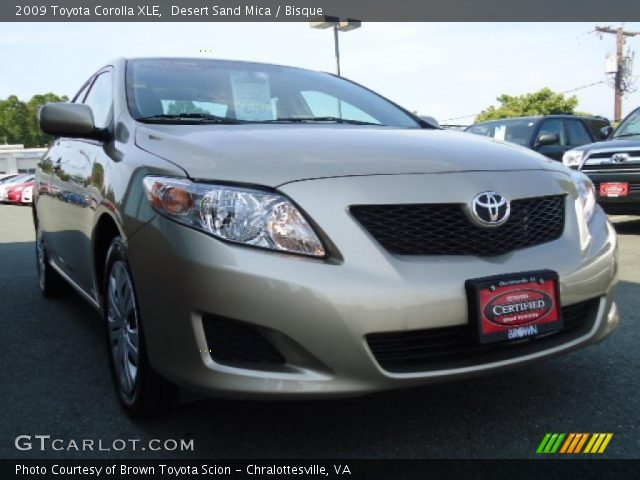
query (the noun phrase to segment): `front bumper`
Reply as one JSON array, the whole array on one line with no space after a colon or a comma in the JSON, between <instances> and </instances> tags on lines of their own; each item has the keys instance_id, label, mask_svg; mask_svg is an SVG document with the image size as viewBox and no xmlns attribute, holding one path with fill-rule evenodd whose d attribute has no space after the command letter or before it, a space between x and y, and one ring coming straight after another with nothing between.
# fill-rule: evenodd
<instances>
[{"instance_id":1,"label":"front bumper","mask_svg":"<svg viewBox=\"0 0 640 480\"><path fill-rule=\"evenodd\" d=\"M596 189L597 200L607 214L616 215L620 214L627 215L640 215L640 171L629 171L607 172L598 173L587 171L585 172L593 182ZM608 197L600 196L600 184L609 182L625 182L629 184L629 194L621 197Z\"/></svg>"},{"instance_id":2,"label":"front bumper","mask_svg":"<svg viewBox=\"0 0 640 480\"><path fill-rule=\"evenodd\" d=\"M281 189L300 203L332 239L344 257L338 261L323 261L269 252L227 244L158 216L129 238L128 249L151 363L157 371L181 386L209 395L280 397L355 395L458 378L499 370L564 353L603 340L619 322L613 298L616 281L617 244L615 232L600 209L590 224L591 241L583 252L577 244L576 212L568 207L565 235L557 241L496 257L394 257L369 238L343 208L317 208L312 198L317 196L305 181ZM367 344L366 336L372 333L415 330L468 324L465 279L551 268L559 273L562 305L570 305L597 298L598 304L592 325L584 334L548 348L487 363L470 364L465 367L393 373L382 369ZM247 323L269 331L274 344L288 362L281 369L250 369L221 364L213 360L209 350L217 348L206 340L202 319L209 314ZM359 198L337 199L344 195L366 195L380 179L359 179L360 190L349 188L349 179L321 180L339 204L358 204ZM423 190L409 186L399 196Z\"/></svg>"}]
</instances>

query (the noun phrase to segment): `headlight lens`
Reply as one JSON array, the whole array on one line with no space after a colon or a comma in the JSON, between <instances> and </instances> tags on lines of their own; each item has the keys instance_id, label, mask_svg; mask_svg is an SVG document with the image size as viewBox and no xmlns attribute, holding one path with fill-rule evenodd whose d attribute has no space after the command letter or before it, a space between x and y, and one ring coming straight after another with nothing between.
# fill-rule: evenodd
<instances>
[{"instance_id":1,"label":"headlight lens","mask_svg":"<svg viewBox=\"0 0 640 480\"><path fill-rule=\"evenodd\" d=\"M584 152L579 150L568 150L563 156L562 160L564 165L571 168L578 168L584 156Z\"/></svg>"},{"instance_id":2,"label":"headlight lens","mask_svg":"<svg viewBox=\"0 0 640 480\"><path fill-rule=\"evenodd\" d=\"M245 188L192 182L185 179L151 176L147 176L143 181L149 200L156 211L176 221L203 231L221 239L241 244L306 255L321 257L325 255L325 249L314 231L302 214L288 199L278 194Z\"/></svg>"},{"instance_id":3,"label":"headlight lens","mask_svg":"<svg viewBox=\"0 0 640 480\"><path fill-rule=\"evenodd\" d=\"M594 214L596 206L596 197L595 188L591 180L585 175L579 172L573 172L573 178L579 192L579 197L578 204L587 224L591 220Z\"/></svg>"}]
</instances>

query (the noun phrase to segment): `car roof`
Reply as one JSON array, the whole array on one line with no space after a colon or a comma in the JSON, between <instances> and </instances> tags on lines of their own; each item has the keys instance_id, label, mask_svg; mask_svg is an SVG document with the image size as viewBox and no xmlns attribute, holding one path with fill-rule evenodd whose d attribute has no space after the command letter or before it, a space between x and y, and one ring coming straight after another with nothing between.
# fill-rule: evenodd
<instances>
[{"instance_id":1,"label":"car roof","mask_svg":"<svg viewBox=\"0 0 640 480\"><path fill-rule=\"evenodd\" d=\"M564 118L574 118L589 120L598 120L608 122L610 121L607 118L599 116L585 115L561 114L554 114L550 115L537 115L533 116L511 117L501 119L489 120L477 123L474 125L480 125L488 123L496 122L515 121L522 120L527 121L538 121L543 119Z\"/></svg>"}]
</instances>

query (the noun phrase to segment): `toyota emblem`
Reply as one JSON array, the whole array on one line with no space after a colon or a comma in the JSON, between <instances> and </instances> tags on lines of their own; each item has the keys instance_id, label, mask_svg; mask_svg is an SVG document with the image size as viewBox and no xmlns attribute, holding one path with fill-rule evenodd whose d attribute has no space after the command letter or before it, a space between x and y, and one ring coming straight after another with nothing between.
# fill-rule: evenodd
<instances>
[{"instance_id":1,"label":"toyota emblem","mask_svg":"<svg viewBox=\"0 0 640 480\"><path fill-rule=\"evenodd\" d=\"M477 224L486 227L495 227L503 224L510 218L510 203L508 199L499 193L490 191L480 193L474 197L471 203L471 217Z\"/></svg>"},{"instance_id":2,"label":"toyota emblem","mask_svg":"<svg viewBox=\"0 0 640 480\"><path fill-rule=\"evenodd\" d=\"M611 161L613 163L621 163L626 161L629 159L629 155L626 153L617 153L613 155L612 154Z\"/></svg>"}]
</instances>

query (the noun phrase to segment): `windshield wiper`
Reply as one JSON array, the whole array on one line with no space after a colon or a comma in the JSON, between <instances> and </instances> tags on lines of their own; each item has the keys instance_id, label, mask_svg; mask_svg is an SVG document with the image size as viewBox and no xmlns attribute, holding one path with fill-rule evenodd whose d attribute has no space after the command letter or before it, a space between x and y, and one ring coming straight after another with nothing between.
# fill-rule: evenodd
<instances>
[{"instance_id":1,"label":"windshield wiper","mask_svg":"<svg viewBox=\"0 0 640 480\"><path fill-rule=\"evenodd\" d=\"M181 113L179 114L163 114L137 118L138 121L149 123L198 123L232 124L244 123L242 121L210 114L202 113Z\"/></svg>"},{"instance_id":2,"label":"windshield wiper","mask_svg":"<svg viewBox=\"0 0 640 480\"><path fill-rule=\"evenodd\" d=\"M627 133L618 135L613 137L614 138L619 138L635 136L640 136L640 132L636 132L634 133Z\"/></svg>"},{"instance_id":3,"label":"windshield wiper","mask_svg":"<svg viewBox=\"0 0 640 480\"><path fill-rule=\"evenodd\" d=\"M365 125L384 126L383 124L363 121L342 118L331 116L325 116L321 117L299 117L279 118L272 120L266 120L258 123L276 123L280 122L285 123L303 123L324 122L328 122L344 124L361 125Z\"/></svg>"}]
</instances>

